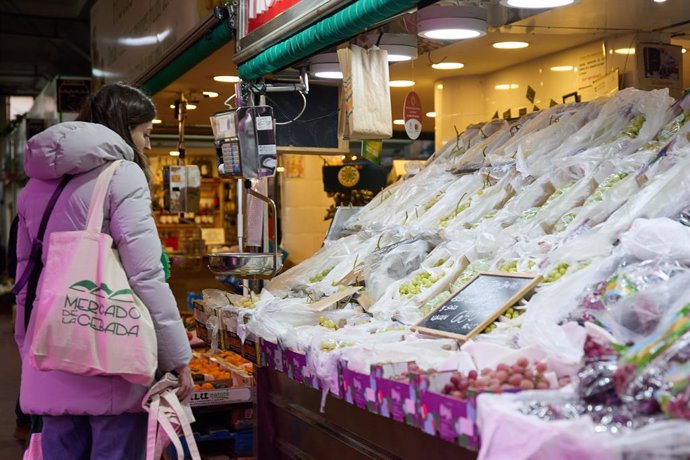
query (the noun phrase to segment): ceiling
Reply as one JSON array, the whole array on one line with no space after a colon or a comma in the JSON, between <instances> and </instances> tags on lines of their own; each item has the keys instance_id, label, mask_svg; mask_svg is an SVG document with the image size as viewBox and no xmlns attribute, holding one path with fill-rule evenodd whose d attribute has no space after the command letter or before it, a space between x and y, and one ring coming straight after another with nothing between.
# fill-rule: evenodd
<instances>
[{"instance_id":1,"label":"ceiling","mask_svg":"<svg viewBox=\"0 0 690 460\"><path fill-rule=\"evenodd\" d=\"M413 88L391 88L393 117L401 119L403 98L412 89L420 95L424 112L433 111L434 85L436 80L453 76L482 75L607 37L636 32L652 32L662 30L673 33L681 41L690 30L690 0L668 0L664 3L656 3L651 0L581 0L573 5L544 12L501 27L492 27L484 38L452 43L421 44L421 49L432 48L430 53L421 53L416 61L391 65L390 78L416 81ZM90 73L89 9L96 0L0 0L0 94L36 95L54 75L86 75ZM170 104L182 93L199 101L197 109L189 112L188 125L209 125L209 115L224 109L223 101L234 92L233 84L214 82L213 75L237 75L232 44L227 44L160 92L154 98L161 118L169 131L174 129L175 121ZM525 40L532 45L526 49L509 51L493 49L491 43L504 40ZM461 70L443 71L431 69L430 64L444 59L463 62L466 66ZM424 117L423 131L434 132L434 119ZM219 92L218 98L204 98L200 92L206 90ZM497 0L482 0L487 4Z\"/></svg>"},{"instance_id":2,"label":"ceiling","mask_svg":"<svg viewBox=\"0 0 690 460\"><path fill-rule=\"evenodd\" d=\"M51 79L57 75L72 76L89 76L91 72L89 16L90 7L96 0L0 0L0 95L27 95L34 96L40 92Z\"/></svg>"},{"instance_id":3,"label":"ceiling","mask_svg":"<svg viewBox=\"0 0 690 460\"><path fill-rule=\"evenodd\" d=\"M480 39L450 43L437 43L432 52L420 54L416 61L393 64L390 69L390 80L412 80L416 82L414 88L391 88L391 97L394 119L402 117L402 106L405 95L412 89L419 94L422 101L424 112L433 111L434 85L436 80L453 76L483 75L489 73L603 38L635 32L653 32L662 30L673 33L676 38L683 39L685 34L690 32L690 0L669 0L664 3L656 3L651 0L581 0L574 5L548 11L526 18L507 26L490 28L489 33ZM177 98L179 93L200 93L203 89L220 93L220 97L213 99L201 99L196 110L189 112L188 121L191 125L200 124L207 125L210 114L224 109L223 101L234 92L233 84L219 83L212 80L213 75L238 75L233 60L233 49L231 45L226 45L155 96L161 119L167 124L174 124L173 110L168 107ZM492 47L492 43L505 40L518 40L530 42L529 48L518 50L499 50ZM432 69L430 64L441 60L459 61L465 64L464 69L447 71ZM423 131L434 132L434 119L424 117ZM396 126L396 131L403 128Z\"/></svg>"}]
</instances>

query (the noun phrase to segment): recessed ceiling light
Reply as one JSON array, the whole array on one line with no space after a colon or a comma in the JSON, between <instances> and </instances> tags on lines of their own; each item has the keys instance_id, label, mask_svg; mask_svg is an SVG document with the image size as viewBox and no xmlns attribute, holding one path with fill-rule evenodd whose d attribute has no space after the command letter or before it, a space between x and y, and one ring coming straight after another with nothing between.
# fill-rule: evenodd
<instances>
[{"instance_id":1,"label":"recessed ceiling light","mask_svg":"<svg viewBox=\"0 0 690 460\"><path fill-rule=\"evenodd\" d=\"M393 121L393 124L398 125L404 125L405 123L403 119L397 119Z\"/></svg>"},{"instance_id":2,"label":"recessed ceiling light","mask_svg":"<svg viewBox=\"0 0 690 460\"><path fill-rule=\"evenodd\" d=\"M654 0L655 3L662 3L666 2L666 0Z\"/></svg>"},{"instance_id":3,"label":"recessed ceiling light","mask_svg":"<svg viewBox=\"0 0 690 460\"><path fill-rule=\"evenodd\" d=\"M197 105L195 104L187 103L186 106L187 110L193 110L197 109Z\"/></svg>"},{"instance_id":4,"label":"recessed ceiling light","mask_svg":"<svg viewBox=\"0 0 690 460\"><path fill-rule=\"evenodd\" d=\"M620 49L616 49L615 52L617 54L628 55L635 54L635 48L618 48Z\"/></svg>"},{"instance_id":5,"label":"recessed ceiling light","mask_svg":"<svg viewBox=\"0 0 690 460\"><path fill-rule=\"evenodd\" d=\"M172 156L176 157L180 155L180 152L178 151L171 151L170 150L169 155Z\"/></svg>"},{"instance_id":6,"label":"recessed ceiling light","mask_svg":"<svg viewBox=\"0 0 690 460\"><path fill-rule=\"evenodd\" d=\"M410 87L415 85L415 82L410 80L393 80L388 83L392 87Z\"/></svg>"},{"instance_id":7,"label":"recessed ceiling light","mask_svg":"<svg viewBox=\"0 0 690 460\"><path fill-rule=\"evenodd\" d=\"M325 79L343 79L342 71L340 69L337 53L333 52L329 53L323 53L313 56L310 60L310 71L315 77Z\"/></svg>"},{"instance_id":8,"label":"recessed ceiling light","mask_svg":"<svg viewBox=\"0 0 690 460\"><path fill-rule=\"evenodd\" d=\"M203 91L202 94L206 97L210 98L214 98L219 96L219 93L212 91Z\"/></svg>"},{"instance_id":9,"label":"recessed ceiling light","mask_svg":"<svg viewBox=\"0 0 690 460\"><path fill-rule=\"evenodd\" d=\"M687 51L687 49L685 48L684 49L683 47L682 52L684 55Z\"/></svg>"},{"instance_id":10,"label":"recessed ceiling light","mask_svg":"<svg viewBox=\"0 0 690 460\"><path fill-rule=\"evenodd\" d=\"M574 70L574 66L568 65L565 65L561 66L555 66L550 68L551 71L558 72L563 72L572 71Z\"/></svg>"},{"instance_id":11,"label":"recessed ceiling light","mask_svg":"<svg viewBox=\"0 0 690 460\"><path fill-rule=\"evenodd\" d=\"M501 3L507 6L517 8L530 8L534 9L551 8L566 6L575 2L575 0L501 0Z\"/></svg>"},{"instance_id":12,"label":"recessed ceiling light","mask_svg":"<svg viewBox=\"0 0 690 460\"><path fill-rule=\"evenodd\" d=\"M440 70L451 70L460 69L464 67L464 63L454 62L439 62L441 63L436 63L431 66L433 69Z\"/></svg>"},{"instance_id":13,"label":"recessed ceiling light","mask_svg":"<svg viewBox=\"0 0 690 460\"><path fill-rule=\"evenodd\" d=\"M529 42L519 41L505 41L493 43L492 47L499 49L518 49L525 48L529 46Z\"/></svg>"},{"instance_id":14,"label":"recessed ceiling light","mask_svg":"<svg viewBox=\"0 0 690 460\"><path fill-rule=\"evenodd\" d=\"M497 90L504 90L515 89L519 88L519 85L517 84L498 84L500 85L496 85L495 88Z\"/></svg>"},{"instance_id":15,"label":"recessed ceiling light","mask_svg":"<svg viewBox=\"0 0 690 460\"><path fill-rule=\"evenodd\" d=\"M439 90L443 90L444 86L442 83L440 83L436 85L436 88Z\"/></svg>"},{"instance_id":16,"label":"recessed ceiling light","mask_svg":"<svg viewBox=\"0 0 690 460\"><path fill-rule=\"evenodd\" d=\"M401 62L416 59L418 55L417 44L418 46L418 39L416 35L403 33L385 33L379 38L379 33L372 37L372 41L377 42L379 47L387 51L387 58L388 62Z\"/></svg>"},{"instance_id":17,"label":"recessed ceiling light","mask_svg":"<svg viewBox=\"0 0 690 460\"><path fill-rule=\"evenodd\" d=\"M429 39L444 40L458 40L474 38L486 35L487 22L486 19L486 9L479 7L462 5L464 6L432 6L419 10L417 14L417 25L418 35Z\"/></svg>"},{"instance_id":18,"label":"recessed ceiling light","mask_svg":"<svg viewBox=\"0 0 690 460\"><path fill-rule=\"evenodd\" d=\"M175 109L175 105L173 104L171 104L170 107L171 109Z\"/></svg>"},{"instance_id":19,"label":"recessed ceiling light","mask_svg":"<svg viewBox=\"0 0 690 460\"><path fill-rule=\"evenodd\" d=\"M153 119L152 122L154 124L161 124L162 122L162 120L160 119Z\"/></svg>"},{"instance_id":20,"label":"recessed ceiling light","mask_svg":"<svg viewBox=\"0 0 690 460\"><path fill-rule=\"evenodd\" d=\"M213 76L213 80L220 82L229 83L238 83L240 80L238 76L223 75Z\"/></svg>"},{"instance_id":21,"label":"recessed ceiling light","mask_svg":"<svg viewBox=\"0 0 690 460\"><path fill-rule=\"evenodd\" d=\"M428 112L427 111L426 116L430 118L435 118L436 116L436 112L432 112L434 111L430 112Z\"/></svg>"}]
</instances>

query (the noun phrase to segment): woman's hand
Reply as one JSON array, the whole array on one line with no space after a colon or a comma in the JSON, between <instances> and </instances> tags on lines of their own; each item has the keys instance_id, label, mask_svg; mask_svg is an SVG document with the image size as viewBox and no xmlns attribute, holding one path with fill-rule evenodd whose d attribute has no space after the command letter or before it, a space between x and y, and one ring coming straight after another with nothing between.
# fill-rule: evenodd
<instances>
[{"instance_id":1,"label":"woman's hand","mask_svg":"<svg viewBox=\"0 0 690 460\"><path fill-rule=\"evenodd\" d=\"M179 383L179 387L176 393L180 401L187 399L192 393L194 389L194 384L192 374L190 368L187 366L181 368L175 369L178 375Z\"/></svg>"}]
</instances>

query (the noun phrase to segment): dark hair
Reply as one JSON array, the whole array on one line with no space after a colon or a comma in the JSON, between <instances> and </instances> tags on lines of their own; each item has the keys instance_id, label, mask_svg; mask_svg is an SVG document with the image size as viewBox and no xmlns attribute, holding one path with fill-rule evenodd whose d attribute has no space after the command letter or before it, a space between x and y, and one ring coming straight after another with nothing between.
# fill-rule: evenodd
<instances>
[{"instance_id":1,"label":"dark hair","mask_svg":"<svg viewBox=\"0 0 690 460\"><path fill-rule=\"evenodd\" d=\"M148 160L144 153L137 151L131 135L131 130L141 124L152 121L156 115L156 109L150 98L139 89L122 83L107 84L88 99L79 114L76 120L101 124L109 128L121 136L134 152L134 160L143 170L149 183L151 178Z\"/></svg>"}]
</instances>

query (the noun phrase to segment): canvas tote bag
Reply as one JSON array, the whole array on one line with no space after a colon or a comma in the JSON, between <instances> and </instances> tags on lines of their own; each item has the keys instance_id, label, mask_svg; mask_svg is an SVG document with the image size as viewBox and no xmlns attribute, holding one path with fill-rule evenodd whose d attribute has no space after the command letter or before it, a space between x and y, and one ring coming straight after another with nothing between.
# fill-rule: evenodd
<instances>
[{"instance_id":1,"label":"canvas tote bag","mask_svg":"<svg viewBox=\"0 0 690 460\"><path fill-rule=\"evenodd\" d=\"M365 49L352 44L349 48L339 49L337 53L340 66L343 76L343 86L341 101L339 127L340 137L344 139L379 140L392 137L392 115L389 82L389 70L386 51L376 47Z\"/></svg>"},{"instance_id":2,"label":"canvas tote bag","mask_svg":"<svg viewBox=\"0 0 690 460\"><path fill-rule=\"evenodd\" d=\"M102 233L104 203L112 176L123 159L111 163L99 174L88 211L86 229L82 231L52 232L50 236L43 276L38 292L36 309L33 316L34 332L29 352L30 363L39 370L47 371L56 370L89 376L104 375L118 375L134 384L151 385L157 365L157 346L154 326L149 312L131 288L110 235Z\"/></svg>"}]
</instances>

